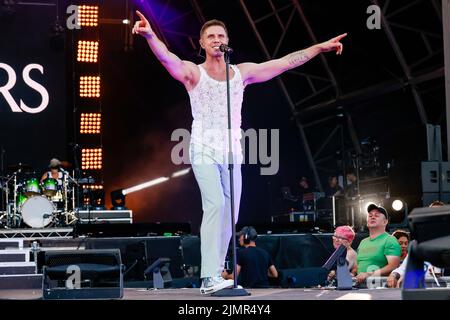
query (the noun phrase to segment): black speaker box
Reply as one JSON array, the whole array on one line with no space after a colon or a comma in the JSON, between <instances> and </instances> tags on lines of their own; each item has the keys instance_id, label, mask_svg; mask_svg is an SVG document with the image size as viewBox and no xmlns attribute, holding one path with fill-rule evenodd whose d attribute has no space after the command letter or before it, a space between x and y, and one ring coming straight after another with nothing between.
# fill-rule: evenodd
<instances>
[{"instance_id":1,"label":"black speaker box","mask_svg":"<svg viewBox=\"0 0 450 320\"><path fill-rule=\"evenodd\" d=\"M120 250L116 249L108 249L106 250L77 250L43 251L39 252L38 263L42 263L42 267L43 279L43 299L117 299L123 297L123 267L121 261Z\"/></svg>"}]
</instances>

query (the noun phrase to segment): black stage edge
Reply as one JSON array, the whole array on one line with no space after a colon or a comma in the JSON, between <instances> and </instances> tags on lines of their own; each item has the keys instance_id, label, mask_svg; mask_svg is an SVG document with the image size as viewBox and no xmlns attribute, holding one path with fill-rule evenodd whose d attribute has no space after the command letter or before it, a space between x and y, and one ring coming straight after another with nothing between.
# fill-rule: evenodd
<instances>
[{"instance_id":1,"label":"black stage edge","mask_svg":"<svg viewBox=\"0 0 450 320\"><path fill-rule=\"evenodd\" d=\"M188 235L178 236L148 236L106 237L104 232L100 237L91 236L63 239L41 238L39 242L42 250L62 248L71 248L80 250L87 249L120 249L122 262L125 266L124 277L125 287L149 287L152 278L144 278L144 270L159 258L170 258L170 263L168 268L173 279L172 283L168 283L166 287L177 288L199 288L200 284L199 280L201 263L200 244L201 239L197 236ZM262 248L268 252L280 273L284 270L322 266L334 251L332 244L332 234L316 234L306 233L304 234L276 234L268 235L260 234L256 242L257 246ZM357 248L359 241L367 235L358 234L353 243L353 248ZM25 240L24 246L29 246L32 242ZM274 286L280 286L278 282L270 282ZM231 251L226 260L231 261Z\"/></svg>"}]
</instances>

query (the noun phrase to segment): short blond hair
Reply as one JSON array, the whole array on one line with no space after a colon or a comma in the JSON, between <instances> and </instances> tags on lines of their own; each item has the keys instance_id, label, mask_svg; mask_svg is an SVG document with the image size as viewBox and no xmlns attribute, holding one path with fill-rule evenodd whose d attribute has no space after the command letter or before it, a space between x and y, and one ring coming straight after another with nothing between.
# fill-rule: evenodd
<instances>
[{"instance_id":1,"label":"short blond hair","mask_svg":"<svg viewBox=\"0 0 450 320\"><path fill-rule=\"evenodd\" d=\"M223 27L225 31L227 36L228 36L228 31L226 26L224 22L220 20L214 19L213 19L204 23L200 31L200 36L201 38L206 29L212 26L219 26Z\"/></svg>"}]
</instances>

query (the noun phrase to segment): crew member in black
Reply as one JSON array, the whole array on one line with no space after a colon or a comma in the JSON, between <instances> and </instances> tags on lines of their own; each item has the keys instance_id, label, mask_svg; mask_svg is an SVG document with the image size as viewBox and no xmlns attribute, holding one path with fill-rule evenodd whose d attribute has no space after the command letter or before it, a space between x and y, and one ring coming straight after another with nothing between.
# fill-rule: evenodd
<instances>
[{"instance_id":1,"label":"crew member in black","mask_svg":"<svg viewBox=\"0 0 450 320\"><path fill-rule=\"evenodd\" d=\"M246 288L260 288L269 287L269 277L274 278L278 278L278 273L269 254L264 250L256 246L255 241L257 237L257 231L252 227L245 227L237 234L239 237L239 242L242 248L237 251L237 264L238 284ZM225 271L221 274L226 279L234 279L234 275Z\"/></svg>"}]
</instances>

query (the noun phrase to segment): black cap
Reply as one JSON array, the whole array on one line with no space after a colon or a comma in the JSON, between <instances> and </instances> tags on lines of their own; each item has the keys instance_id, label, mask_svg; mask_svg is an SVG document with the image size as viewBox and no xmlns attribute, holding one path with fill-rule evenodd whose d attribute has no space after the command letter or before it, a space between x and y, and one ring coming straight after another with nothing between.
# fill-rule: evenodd
<instances>
[{"instance_id":1,"label":"black cap","mask_svg":"<svg viewBox=\"0 0 450 320\"><path fill-rule=\"evenodd\" d=\"M367 213L368 213L375 209L377 210L384 215L385 215L386 219L390 220L389 219L389 217L387 212L385 208L380 206L378 206L374 204L370 204L367 209Z\"/></svg>"},{"instance_id":2,"label":"black cap","mask_svg":"<svg viewBox=\"0 0 450 320\"><path fill-rule=\"evenodd\" d=\"M246 226L242 228L242 230L237 233L237 237L238 236L244 235L244 238L247 233L247 235L249 240L254 241L257 237L257 233L255 229L253 227L249 226Z\"/></svg>"}]
</instances>

